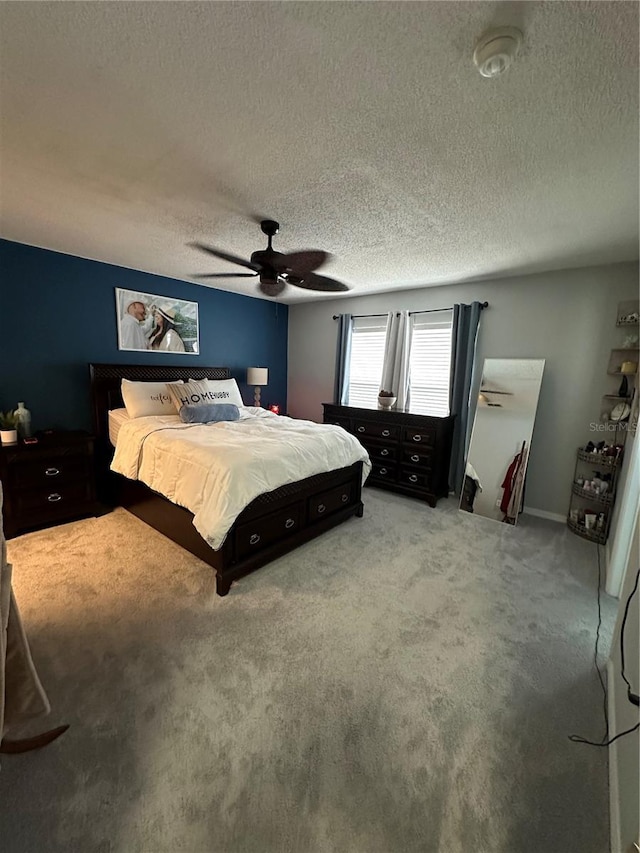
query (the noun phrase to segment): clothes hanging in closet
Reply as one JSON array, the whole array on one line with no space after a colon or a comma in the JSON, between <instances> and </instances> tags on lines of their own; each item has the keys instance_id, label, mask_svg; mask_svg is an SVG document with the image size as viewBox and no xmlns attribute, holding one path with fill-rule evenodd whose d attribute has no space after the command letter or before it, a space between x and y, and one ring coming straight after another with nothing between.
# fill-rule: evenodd
<instances>
[{"instance_id":1,"label":"clothes hanging in closet","mask_svg":"<svg viewBox=\"0 0 640 853\"><path fill-rule=\"evenodd\" d=\"M520 452L516 454L508 469L502 485L504 491L500 507L505 516L503 521L514 524L522 508L522 501L524 489L524 481L528 451L524 440Z\"/></svg>"}]
</instances>

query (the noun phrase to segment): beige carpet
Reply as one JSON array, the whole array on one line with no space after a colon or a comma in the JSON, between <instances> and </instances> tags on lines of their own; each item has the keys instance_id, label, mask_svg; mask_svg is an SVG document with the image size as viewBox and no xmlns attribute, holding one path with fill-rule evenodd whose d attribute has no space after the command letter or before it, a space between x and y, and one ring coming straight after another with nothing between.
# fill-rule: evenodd
<instances>
[{"instance_id":1,"label":"beige carpet","mask_svg":"<svg viewBox=\"0 0 640 853\"><path fill-rule=\"evenodd\" d=\"M462 513L446 502L435 511L404 497L366 489L364 519L354 519L234 585L228 598L218 598L210 569L124 511L24 536L9 543L16 590L39 669L54 708L50 723L69 722L72 728L61 740L39 753L3 758L0 780L0 849L5 853L107 853L409 853L603 853L608 843L606 750L571 744L566 736L574 731L598 739L602 733L602 702L592 665L595 620L596 547L574 537L561 525L528 518L517 530ZM605 599L605 647L615 604Z\"/></svg>"}]
</instances>

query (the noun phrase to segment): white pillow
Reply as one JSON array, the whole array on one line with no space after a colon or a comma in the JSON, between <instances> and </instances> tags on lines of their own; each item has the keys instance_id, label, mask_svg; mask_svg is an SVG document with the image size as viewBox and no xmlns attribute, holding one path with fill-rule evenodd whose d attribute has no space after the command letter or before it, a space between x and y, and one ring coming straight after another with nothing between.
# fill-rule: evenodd
<instances>
[{"instance_id":1,"label":"white pillow","mask_svg":"<svg viewBox=\"0 0 640 853\"><path fill-rule=\"evenodd\" d=\"M123 378L121 384L121 392L127 412L130 418L159 415L175 415L175 408L167 389L167 382L131 381ZM183 384L181 379L179 384Z\"/></svg>"},{"instance_id":2,"label":"white pillow","mask_svg":"<svg viewBox=\"0 0 640 853\"><path fill-rule=\"evenodd\" d=\"M208 397L201 402L211 403L227 403L234 404L238 406L244 406L244 404L235 379L218 380L204 379L198 380L190 379L189 382L196 382L205 384L209 393Z\"/></svg>"}]
</instances>

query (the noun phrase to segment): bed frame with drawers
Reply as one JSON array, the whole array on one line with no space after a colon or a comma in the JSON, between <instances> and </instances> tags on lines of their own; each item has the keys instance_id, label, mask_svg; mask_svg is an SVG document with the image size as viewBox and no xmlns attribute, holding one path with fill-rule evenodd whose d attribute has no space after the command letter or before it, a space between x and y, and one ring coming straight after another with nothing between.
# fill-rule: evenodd
<instances>
[{"instance_id":1,"label":"bed frame with drawers","mask_svg":"<svg viewBox=\"0 0 640 853\"><path fill-rule=\"evenodd\" d=\"M214 551L193 527L193 514L137 481L130 480L108 470L114 451L108 437L108 411L123 406L120 388L122 378L137 381L169 381L207 378L212 379L230 379L230 369L222 367L90 364L92 406L98 470L98 493L102 500L113 505L120 505L216 570L216 592L222 596L227 594L233 581L285 554L353 516L363 517L363 504L361 498L362 462L285 485L259 496L246 507L233 524L220 550Z\"/></svg>"}]
</instances>

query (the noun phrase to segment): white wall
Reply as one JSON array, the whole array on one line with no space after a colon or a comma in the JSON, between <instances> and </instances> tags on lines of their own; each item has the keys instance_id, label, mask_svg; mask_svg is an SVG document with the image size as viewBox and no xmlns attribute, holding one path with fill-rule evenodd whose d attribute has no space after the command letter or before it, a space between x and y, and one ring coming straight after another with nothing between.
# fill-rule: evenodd
<instances>
[{"instance_id":1,"label":"white wall","mask_svg":"<svg viewBox=\"0 0 640 853\"><path fill-rule=\"evenodd\" d=\"M637 731L623 737L610 746L610 785L611 805L612 853L626 853L640 837L639 813L640 805L640 743ZM638 722L640 710L628 701L626 685L621 677L620 632L624 606L631 592L640 561L640 525L636 506L634 531L631 538L631 546L627 568L621 593L617 625L614 633L608 671L609 704L612 735L631 728ZM624 636L626 674L635 693L640 692L640 592L636 592L629 611Z\"/></svg>"},{"instance_id":2,"label":"white wall","mask_svg":"<svg viewBox=\"0 0 640 853\"><path fill-rule=\"evenodd\" d=\"M415 310L448 307L456 302L489 301L490 307L483 313L478 344L478 358L546 358L546 362L528 472L526 502L529 507L563 515L567 512L577 446L594 436L588 425L599 418L602 394L613 387L606 373L611 348L619 344L619 331L615 326L617 302L638 297L638 263L626 263L471 283L419 289L362 297L349 297L289 306L289 364L288 409L292 415L321 421L322 403L333 401L336 337L336 324L331 315L338 313L376 313L399 309Z\"/></svg>"}]
</instances>

